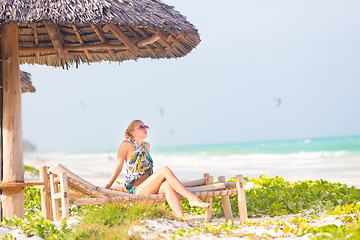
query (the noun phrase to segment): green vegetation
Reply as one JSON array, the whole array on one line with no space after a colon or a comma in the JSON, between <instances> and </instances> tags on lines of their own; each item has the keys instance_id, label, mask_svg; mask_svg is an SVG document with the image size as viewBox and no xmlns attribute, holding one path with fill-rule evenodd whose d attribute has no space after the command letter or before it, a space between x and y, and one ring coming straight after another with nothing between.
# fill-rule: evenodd
<instances>
[{"instance_id":1,"label":"green vegetation","mask_svg":"<svg viewBox=\"0 0 360 240\"><path fill-rule=\"evenodd\" d=\"M25 171L28 172L29 172L35 175L39 175L39 170L31 166L25 165L24 164Z\"/></svg>"},{"instance_id":2,"label":"green vegetation","mask_svg":"<svg viewBox=\"0 0 360 240\"><path fill-rule=\"evenodd\" d=\"M345 184L337 183L332 183L322 180L313 181L309 180L292 183L286 181L280 177L267 177L262 175L258 178L251 178L253 179L243 178L247 183L251 182L256 186L246 191L246 198L248 217L269 216L274 216L301 213L306 210L314 210L314 213L325 210L329 210L339 205L354 203L360 200L360 190L353 187L349 187ZM220 196L213 199L213 212L215 217L223 217L224 215ZM185 212L195 214L202 214L204 210L202 209L191 207L188 202L183 200L182 205ZM230 200L233 211L234 217L238 217L238 213L237 196L230 196ZM235 182L234 177L228 180Z\"/></svg>"},{"instance_id":3,"label":"green vegetation","mask_svg":"<svg viewBox=\"0 0 360 240\"><path fill-rule=\"evenodd\" d=\"M205 233L217 235L222 234L231 234L239 228L255 225L273 229L283 236L301 236L309 233L311 239L359 239L360 233L360 190L340 183L331 183L322 180L314 181L301 181L290 183L279 177L270 177L260 176L259 178L245 179L246 183L255 185L250 189L246 191L246 196L249 219L240 227L227 223L215 225L209 224L204 224L199 227L187 230L179 229L169 237L173 239L182 238L201 233ZM167 203L155 205L115 205L93 206L72 206L70 210L71 216L79 216L79 223L69 229L66 218L59 227L41 217L40 210L40 190L36 187L25 187L25 210L26 218L22 220L16 218L4 219L2 224L16 226L22 229L28 236L37 235L42 238L47 239L137 239L141 238L135 233L131 237L127 236L128 230L142 219L155 219L160 218L175 219ZM341 226L331 225L326 225L319 227L311 225L312 220L320 219L318 214L327 210L326 215L336 215L342 222ZM296 217L287 222L278 220L270 222L258 222L250 219L259 216L271 216L293 214L300 213L308 218ZM224 216L221 203L221 197L213 198L213 211L215 218ZM203 214L204 208L190 207L188 201L181 201L184 212L197 215ZM231 196L230 200L235 218L238 214L237 203L237 196ZM271 238L268 234L257 236L252 232L238 237ZM2 239L14 239L13 235L9 234ZM230 181L236 181L233 177Z\"/></svg>"}]
</instances>

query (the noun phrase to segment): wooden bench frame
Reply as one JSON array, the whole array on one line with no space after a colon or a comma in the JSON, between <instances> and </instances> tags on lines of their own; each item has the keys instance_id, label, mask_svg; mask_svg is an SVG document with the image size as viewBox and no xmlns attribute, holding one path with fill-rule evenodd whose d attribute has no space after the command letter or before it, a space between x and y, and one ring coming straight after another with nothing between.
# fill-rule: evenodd
<instances>
[{"instance_id":1,"label":"wooden bench frame","mask_svg":"<svg viewBox=\"0 0 360 240\"><path fill-rule=\"evenodd\" d=\"M129 194L124 187L108 189L96 186L86 181L59 164L51 167L44 166L40 168L40 181L44 183L41 193L42 195L42 216L47 219L55 221L69 217L69 205L92 205L115 204L131 204L142 203L153 204L166 201L164 194L137 195ZM225 217L226 221L230 220L234 223L229 196L237 195L240 223L242 224L247 218L246 201L243 177L240 175L236 176L236 182L227 182L224 176L218 177L218 183L213 185L213 177L209 174L205 173L203 178L182 182L184 186L198 197L205 198L205 202L210 203L209 207L205 208L205 222L211 221L213 217L212 212L212 198L216 196L221 196ZM60 204L62 209L61 217L60 214ZM181 195L179 199L184 199Z\"/></svg>"}]
</instances>

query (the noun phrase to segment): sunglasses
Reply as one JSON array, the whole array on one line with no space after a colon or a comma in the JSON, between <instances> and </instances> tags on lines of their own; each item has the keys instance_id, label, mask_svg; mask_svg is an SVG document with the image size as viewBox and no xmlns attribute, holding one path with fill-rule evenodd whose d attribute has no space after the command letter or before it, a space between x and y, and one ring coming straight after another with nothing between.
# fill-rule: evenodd
<instances>
[{"instance_id":1,"label":"sunglasses","mask_svg":"<svg viewBox=\"0 0 360 240\"><path fill-rule=\"evenodd\" d=\"M142 129L149 129L149 126L145 125L140 125L139 128Z\"/></svg>"}]
</instances>

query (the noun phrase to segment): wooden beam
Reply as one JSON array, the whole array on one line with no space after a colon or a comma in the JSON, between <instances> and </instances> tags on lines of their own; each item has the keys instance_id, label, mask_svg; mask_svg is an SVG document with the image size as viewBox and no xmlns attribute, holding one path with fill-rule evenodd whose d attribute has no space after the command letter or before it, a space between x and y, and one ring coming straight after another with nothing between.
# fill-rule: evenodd
<instances>
[{"instance_id":1,"label":"wooden beam","mask_svg":"<svg viewBox=\"0 0 360 240\"><path fill-rule=\"evenodd\" d=\"M40 169L39 174L40 172L40 182L41 180L44 184L44 185L41 189L41 207L42 217L43 217L48 220L52 220L51 205L50 200L51 196L50 191L50 184L49 182L47 170L49 168L46 166L41 166Z\"/></svg>"},{"instance_id":2,"label":"wooden beam","mask_svg":"<svg viewBox=\"0 0 360 240\"><path fill-rule=\"evenodd\" d=\"M67 176L66 172L64 172L60 174L60 178L61 194L61 198L62 214L62 218L68 218L69 216L69 203L68 186Z\"/></svg>"},{"instance_id":3,"label":"wooden beam","mask_svg":"<svg viewBox=\"0 0 360 240\"><path fill-rule=\"evenodd\" d=\"M1 143L3 146L3 182L24 182L24 168L22 150L22 129L21 106L21 92L18 45L19 28L18 24L6 24L2 26L1 37L2 68L3 80L3 142ZM24 191L23 189L18 193L9 193L3 192L2 199L3 217L10 218L16 215L18 218L24 218Z\"/></svg>"},{"instance_id":4,"label":"wooden beam","mask_svg":"<svg viewBox=\"0 0 360 240\"><path fill-rule=\"evenodd\" d=\"M205 210L205 222L209 222L211 221L213 217L212 208L212 197L206 197L205 200L206 203L209 203L209 207L206 207ZM208 173L204 173L203 175L206 179L206 185L214 184L213 183L213 177Z\"/></svg>"},{"instance_id":5,"label":"wooden beam","mask_svg":"<svg viewBox=\"0 0 360 240\"><path fill-rule=\"evenodd\" d=\"M92 50L106 50L110 48L116 49L119 50L127 50L126 46L122 44L110 45L112 44L90 44L92 45L72 46L64 46L63 48L67 51L82 51L87 50L85 51ZM51 46L47 47L20 47L19 50L20 53L28 53L47 52L52 52L57 51Z\"/></svg>"},{"instance_id":6,"label":"wooden beam","mask_svg":"<svg viewBox=\"0 0 360 240\"><path fill-rule=\"evenodd\" d=\"M160 36L156 34L153 34L151 37L138 41L137 44L138 47L143 47L147 45L152 44L159 40L160 38Z\"/></svg>"},{"instance_id":7,"label":"wooden beam","mask_svg":"<svg viewBox=\"0 0 360 240\"><path fill-rule=\"evenodd\" d=\"M53 221L58 221L60 218L60 209L59 200L55 198L55 194L59 193L58 192L58 185L54 180L54 174L50 174L50 183L51 197L52 205Z\"/></svg>"},{"instance_id":8,"label":"wooden beam","mask_svg":"<svg viewBox=\"0 0 360 240\"><path fill-rule=\"evenodd\" d=\"M38 34L37 31L37 27L36 23L32 23L31 25L33 29L34 39L35 46L38 46L39 44ZM38 63L39 61L39 53L36 53L36 59Z\"/></svg>"},{"instance_id":9,"label":"wooden beam","mask_svg":"<svg viewBox=\"0 0 360 240\"><path fill-rule=\"evenodd\" d=\"M44 22L44 23L49 35L55 49L60 58L64 59L66 61L68 58L69 60L69 54L65 48L64 50L64 41L60 30L57 24L56 24L52 22Z\"/></svg>"},{"instance_id":10,"label":"wooden beam","mask_svg":"<svg viewBox=\"0 0 360 240\"><path fill-rule=\"evenodd\" d=\"M242 175L237 175L236 178L236 186L238 193L238 205L240 221L241 225L247 218L247 213L246 200L244 184L243 177Z\"/></svg>"},{"instance_id":11,"label":"wooden beam","mask_svg":"<svg viewBox=\"0 0 360 240\"><path fill-rule=\"evenodd\" d=\"M155 41L154 45L159 52L161 56L161 57L165 57L166 54L164 49L156 42ZM137 31L141 33L144 37L148 37L148 35L142 28L138 27L136 27Z\"/></svg>"},{"instance_id":12,"label":"wooden beam","mask_svg":"<svg viewBox=\"0 0 360 240\"><path fill-rule=\"evenodd\" d=\"M225 219L227 223L230 219L232 222L233 225L234 223L234 221L232 213L230 201L229 196L221 196L223 209L224 211ZM218 183L223 183L225 185L226 180L224 176L222 176L218 177Z\"/></svg>"},{"instance_id":13,"label":"wooden beam","mask_svg":"<svg viewBox=\"0 0 360 240\"><path fill-rule=\"evenodd\" d=\"M71 25L79 41L82 46L85 45L85 44L76 26L75 25ZM92 61L92 58L87 49L84 49L85 54L88 60L88 61Z\"/></svg>"},{"instance_id":14,"label":"wooden beam","mask_svg":"<svg viewBox=\"0 0 360 240\"><path fill-rule=\"evenodd\" d=\"M104 26L103 29L106 32L111 31L114 35L119 41L124 43L128 48L129 49L129 53L132 53L136 59L139 53L139 49L138 46L136 46L126 34L121 31L117 25L113 24L108 24Z\"/></svg>"},{"instance_id":15,"label":"wooden beam","mask_svg":"<svg viewBox=\"0 0 360 240\"><path fill-rule=\"evenodd\" d=\"M181 182L183 186L188 187L192 187L201 186L206 184L206 177L201 178L197 179L196 179L184 181Z\"/></svg>"},{"instance_id":16,"label":"wooden beam","mask_svg":"<svg viewBox=\"0 0 360 240\"><path fill-rule=\"evenodd\" d=\"M104 44L108 43L107 42L105 38L99 29L96 25L91 25L91 26L99 38L102 43ZM117 56L112 49L113 48L107 48L108 51L111 56L114 61L117 59Z\"/></svg>"},{"instance_id":17,"label":"wooden beam","mask_svg":"<svg viewBox=\"0 0 360 240\"><path fill-rule=\"evenodd\" d=\"M138 41L139 41L143 38L142 37L138 35L136 31L130 26L126 26L126 29L131 32ZM147 45L145 46L148 51L152 54L155 59L156 57L156 53L153 48L149 45Z\"/></svg>"},{"instance_id":18,"label":"wooden beam","mask_svg":"<svg viewBox=\"0 0 360 240\"><path fill-rule=\"evenodd\" d=\"M195 192L208 191L225 190L226 188L226 187L225 183L216 183L218 184L213 184L201 186L193 187L187 187L187 191L188 190L191 192Z\"/></svg>"},{"instance_id":19,"label":"wooden beam","mask_svg":"<svg viewBox=\"0 0 360 240\"><path fill-rule=\"evenodd\" d=\"M168 37L163 31L152 29L154 28L146 28L148 29L155 34L156 34L160 37L160 41L165 45L169 48L167 49L171 49L173 46L167 41Z\"/></svg>"}]
</instances>

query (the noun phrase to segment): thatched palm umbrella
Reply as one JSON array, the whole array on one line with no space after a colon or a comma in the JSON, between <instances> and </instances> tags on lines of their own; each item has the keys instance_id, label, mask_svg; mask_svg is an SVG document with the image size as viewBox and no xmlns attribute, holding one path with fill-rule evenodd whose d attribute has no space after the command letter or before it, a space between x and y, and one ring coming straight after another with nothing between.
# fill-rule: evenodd
<instances>
[{"instance_id":1,"label":"thatched palm umbrella","mask_svg":"<svg viewBox=\"0 0 360 240\"><path fill-rule=\"evenodd\" d=\"M19 72L19 64L28 63L67 67L74 63L78 64L84 62L119 61L142 58L175 58L184 56L192 50L200 41L197 29L172 7L168 6L157 0L36 0L24 0L10 1L0 0L0 14L1 42L4 110L3 119L3 182L24 182L24 175L22 153L21 106ZM2 200L4 217L23 216L24 192L21 188L3 191Z\"/></svg>"},{"instance_id":2,"label":"thatched palm umbrella","mask_svg":"<svg viewBox=\"0 0 360 240\"><path fill-rule=\"evenodd\" d=\"M20 70L20 75L21 89L22 93L29 92L34 93L36 90L34 86L32 85L31 78L31 74L27 72L21 71Z\"/></svg>"}]
</instances>

